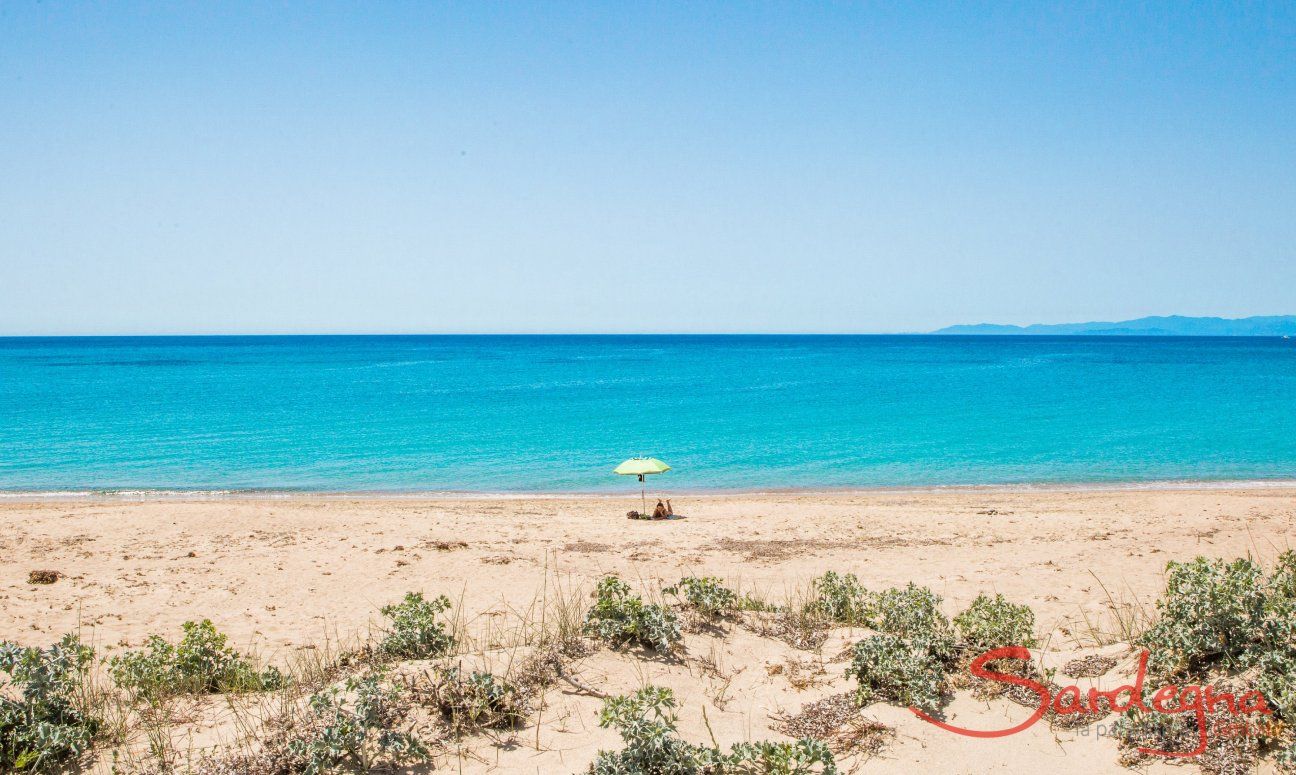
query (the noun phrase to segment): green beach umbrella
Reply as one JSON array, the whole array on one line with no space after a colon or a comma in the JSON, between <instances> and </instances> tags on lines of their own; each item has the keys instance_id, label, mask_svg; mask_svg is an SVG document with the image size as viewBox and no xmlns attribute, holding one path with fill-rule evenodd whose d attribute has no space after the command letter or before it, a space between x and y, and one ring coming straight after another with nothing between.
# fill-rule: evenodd
<instances>
[{"instance_id":1,"label":"green beach umbrella","mask_svg":"<svg viewBox=\"0 0 1296 775\"><path fill-rule=\"evenodd\" d=\"M638 457L629 459L623 462L614 469L614 473L620 475L637 475L641 485L641 498L643 502L643 513L646 513L646 494L645 475L659 474L670 470L670 466L657 458L649 457Z\"/></svg>"}]
</instances>

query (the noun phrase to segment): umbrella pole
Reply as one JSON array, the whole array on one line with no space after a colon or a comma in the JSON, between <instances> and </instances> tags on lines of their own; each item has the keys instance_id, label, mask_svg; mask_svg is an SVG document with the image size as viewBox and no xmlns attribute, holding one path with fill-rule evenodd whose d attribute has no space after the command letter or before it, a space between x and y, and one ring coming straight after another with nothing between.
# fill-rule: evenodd
<instances>
[{"instance_id":1,"label":"umbrella pole","mask_svg":"<svg viewBox=\"0 0 1296 775\"><path fill-rule=\"evenodd\" d=\"M642 510L641 515L646 515L646 491L645 476L640 473L639 478L641 485L641 496Z\"/></svg>"}]
</instances>

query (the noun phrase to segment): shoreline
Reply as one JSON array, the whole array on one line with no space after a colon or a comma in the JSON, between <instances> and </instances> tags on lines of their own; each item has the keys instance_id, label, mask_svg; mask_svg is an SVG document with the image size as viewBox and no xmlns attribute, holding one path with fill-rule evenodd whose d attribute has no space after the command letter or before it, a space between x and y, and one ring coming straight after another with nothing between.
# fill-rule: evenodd
<instances>
[{"instance_id":1,"label":"shoreline","mask_svg":"<svg viewBox=\"0 0 1296 775\"><path fill-rule=\"evenodd\" d=\"M116 502L165 501L177 502L333 500L352 501L505 501L582 499L617 500L634 496L633 491L617 492L602 490L546 490L488 491L465 490L335 490L252 488L247 489L169 488L124 487L108 488L12 490L0 489L0 503ZM842 487L698 488L655 487L656 492L670 497L709 498L801 496L859 496L892 494L989 493L1015 494L1044 493L1189 492L1221 490L1296 489L1296 477L1259 479L1189 479L1070 482L1043 482Z\"/></svg>"}]
</instances>

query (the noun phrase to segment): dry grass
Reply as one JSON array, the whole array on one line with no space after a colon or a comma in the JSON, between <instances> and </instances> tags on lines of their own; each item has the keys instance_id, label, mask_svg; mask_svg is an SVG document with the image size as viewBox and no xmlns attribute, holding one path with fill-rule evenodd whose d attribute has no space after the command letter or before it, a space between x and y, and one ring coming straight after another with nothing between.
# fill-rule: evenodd
<instances>
[{"instance_id":1,"label":"dry grass","mask_svg":"<svg viewBox=\"0 0 1296 775\"><path fill-rule=\"evenodd\" d=\"M834 624L810 605L817 598L813 583L804 583L789 590L784 599L777 605L766 603L762 606L765 610L748 611L742 620L747 627L761 636L779 639L798 649L816 652L820 650L827 639Z\"/></svg>"},{"instance_id":2,"label":"dry grass","mask_svg":"<svg viewBox=\"0 0 1296 775\"><path fill-rule=\"evenodd\" d=\"M1089 571L1104 593L1103 610L1096 612L1081 608L1078 617L1059 625L1058 631L1069 639L1076 648L1103 647L1119 643L1132 643L1153 624L1156 615L1138 597L1128 590L1120 590L1116 596L1101 579Z\"/></svg>"},{"instance_id":3,"label":"dry grass","mask_svg":"<svg viewBox=\"0 0 1296 775\"><path fill-rule=\"evenodd\" d=\"M760 561L765 560L778 561L816 551L849 549L855 546L847 542L823 539L745 539L723 538L714 542L714 548L721 551L744 555L746 561Z\"/></svg>"},{"instance_id":4,"label":"dry grass","mask_svg":"<svg viewBox=\"0 0 1296 775\"><path fill-rule=\"evenodd\" d=\"M1111 670L1118 662L1117 658L1095 655L1091 655L1083 658L1072 659L1063 666L1062 672L1069 677L1078 679L1083 678L1101 677Z\"/></svg>"},{"instance_id":5,"label":"dry grass","mask_svg":"<svg viewBox=\"0 0 1296 775\"><path fill-rule=\"evenodd\" d=\"M825 742L835 755L860 754L872 756L881 752L895 733L893 729L876 720L864 716L853 693L846 692L804 705L798 713L792 716L781 714L774 716L775 730L794 738L811 737Z\"/></svg>"}]
</instances>

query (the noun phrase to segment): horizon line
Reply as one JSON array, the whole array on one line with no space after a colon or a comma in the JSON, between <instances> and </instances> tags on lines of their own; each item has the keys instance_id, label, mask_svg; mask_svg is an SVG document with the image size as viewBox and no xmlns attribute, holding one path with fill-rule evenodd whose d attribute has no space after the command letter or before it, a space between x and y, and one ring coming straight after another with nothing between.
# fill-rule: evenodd
<instances>
[{"instance_id":1,"label":"horizon line","mask_svg":"<svg viewBox=\"0 0 1296 775\"><path fill-rule=\"evenodd\" d=\"M806 337L887 336L961 338L993 338L1000 339L1017 337L1037 339L1050 337L1067 338L1117 338L1121 339L1212 338L1228 339L1247 338L1286 338L1281 334L1166 334L1058 333L1054 334L1020 333L942 333L938 331L682 331L605 332L593 331L498 331L394 332L289 332L117 333L95 334L66 333L50 334L0 334L0 340L25 339L86 339L243 338L304 338L359 337L387 338L404 337L665 337L709 336L754 337L802 336ZM1001 324L954 324L960 326Z\"/></svg>"},{"instance_id":2,"label":"horizon line","mask_svg":"<svg viewBox=\"0 0 1296 775\"><path fill-rule=\"evenodd\" d=\"M224 332L60 333L0 333L0 339L49 338L151 338L206 337L288 337L367 336L381 337L410 336L1015 336L1011 333L984 334L964 333L956 334L940 333L949 329L988 327L1018 329L1024 332L1030 329L1099 324L1115 325L1151 319L1182 319L1239 322L1260 318L1287 318L1296 316L1288 313L1227 317L1216 315L1187 315L1173 313L1120 320L1093 320L1076 322L1015 324L986 322L949 324L927 331L824 331L820 330L730 331L596 331L592 330L544 331L453 331L286 331ZM1072 334L1058 334L1060 336L1118 336L1122 337L1139 336L1157 337L1174 336L1193 336L1230 338L1240 336L1282 336L1269 334L1200 335L1192 334Z\"/></svg>"}]
</instances>

